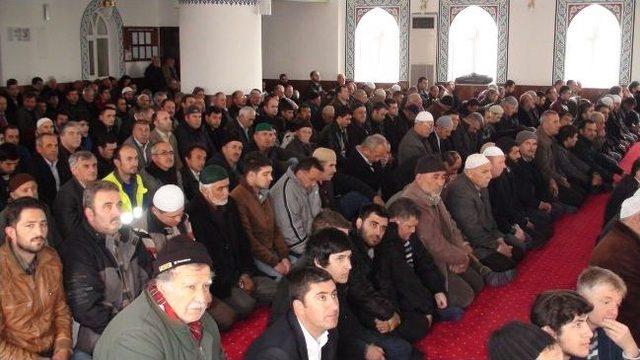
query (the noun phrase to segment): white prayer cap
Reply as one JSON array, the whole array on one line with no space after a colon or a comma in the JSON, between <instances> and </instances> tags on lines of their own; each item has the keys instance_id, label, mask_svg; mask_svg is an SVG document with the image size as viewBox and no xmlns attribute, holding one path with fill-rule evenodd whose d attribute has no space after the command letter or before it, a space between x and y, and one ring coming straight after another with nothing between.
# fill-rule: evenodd
<instances>
[{"instance_id":1,"label":"white prayer cap","mask_svg":"<svg viewBox=\"0 0 640 360\"><path fill-rule=\"evenodd\" d=\"M393 92L401 91L401 89L400 85L396 84L395 84L391 86L390 90Z\"/></svg>"},{"instance_id":2,"label":"white prayer cap","mask_svg":"<svg viewBox=\"0 0 640 360\"><path fill-rule=\"evenodd\" d=\"M128 92L133 92L133 89L130 87L127 87L123 88L121 93L124 94Z\"/></svg>"},{"instance_id":3,"label":"white prayer cap","mask_svg":"<svg viewBox=\"0 0 640 360\"><path fill-rule=\"evenodd\" d=\"M375 89L376 87L375 83L371 82L367 82L363 85L369 89Z\"/></svg>"},{"instance_id":4,"label":"white prayer cap","mask_svg":"<svg viewBox=\"0 0 640 360\"><path fill-rule=\"evenodd\" d=\"M475 153L468 156L465 162L465 166L464 169L467 170L474 169L484 165L490 163L486 156L482 154Z\"/></svg>"},{"instance_id":5,"label":"white prayer cap","mask_svg":"<svg viewBox=\"0 0 640 360\"><path fill-rule=\"evenodd\" d=\"M611 97L614 103L621 103L622 99L620 96L621 95L616 94L612 94L608 96Z\"/></svg>"},{"instance_id":6,"label":"white prayer cap","mask_svg":"<svg viewBox=\"0 0 640 360\"><path fill-rule=\"evenodd\" d=\"M611 107L613 104L613 98L610 97L610 96L606 96L600 99L600 103L601 103L607 106Z\"/></svg>"},{"instance_id":7,"label":"white prayer cap","mask_svg":"<svg viewBox=\"0 0 640 360\"><path fill-rule=\"evenodd\" d=\"M483 155L486 157L500 156L504 156L504 152L499 148L495 146L490 146L485 149L484 150L482 154Z\"/></svg>"},{"instance_id":8,"label":"white prayer cap","mask_svg":"<svg viewBox=\"0 0 640 360\"><path fill-rule=\"evenodd\" d=\"M36 124L36 128L37 128L43 125L48 122L49 123L53 124L53 122L50 118L44 117L38 120Z\"/></svg>"},{"instance_id":9,"label":"white prayer cap","mask_svg":"<svg viewBox=\"0 0 640 360\"><path fill-rule=\"evenodd\" d=\"M620 213L620 218L621 220L632 216L640 212L640 196L636 196L637 195L632 196L623 201L621 206Z\"/></svg>"},{"instance_id":10,"label":"white prayer cap","mask_svg":"<svg viewBox=\"0 0 640 360\"><path fill-rule=\"evenodd\" d=\"M159 210L165 212L174 212L184 208L185 200L184 195L182 191L178 186L171 184L160 187L156 192L153 197L153 206Z\"/></svg>"},{"instance_id":11,"label":"white prayer cap","mask_svg":"<svg viewBox=\"0 0 640 360\"><path fill-rule=\"evenodd\" d=\"M432 122L433 124L434 120L433 116L430 112L426 111L422 111L418 113L414 121L417 122Z\"/></svg>"}]
</instances>

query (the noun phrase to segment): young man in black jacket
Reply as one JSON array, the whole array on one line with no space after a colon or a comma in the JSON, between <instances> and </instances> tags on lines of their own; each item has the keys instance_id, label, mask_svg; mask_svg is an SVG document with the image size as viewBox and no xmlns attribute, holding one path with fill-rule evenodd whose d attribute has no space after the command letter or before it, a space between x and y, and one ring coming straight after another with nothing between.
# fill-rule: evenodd
<instances>
[{"instance_id":1,"label":"young man in black jacket","mask_svg":"<svg viewBox=\"0 0 640 360\"><path fill-rule=\"evenodd\" d=\"M251 345L244 358L248 360L296 360L315 359L332 360L336 359L338 336L336 329L339 319L339 304L336 286L330 274L325 270L315 267L303 267L294 270L288 276L291 298L291 308L286 315L279 318Z\"/></svg>"},{"instance_id":2,"label":"young man in black jacket","mask_svg":"<svg viewBox=\"0 0 640 360\"><path fill-rule=\"evenodd\" d=\"M395 201L389 206L390 220L383 242L379 246L379 254L374 261L376 268L378 285L383 293L400 304L400 308L408 308L418 312L423 311L444 321L457 320L462 316L463 309L449 306L446 292L445 277L438 268L433 258L415 233L420 217L421 211L414 201L408 198L402 197Z\"/></svg>"},{"instance_id":3,"label":"young man in black jacket","mask_svg":"<svg viewBox=\"0 0 640 360\"><path fill-rule=\"evenodd\" d=\"M431 309L428 305L423 305L418 311L401 306L393 299L388 297L379 285L375 266L376 258L384 252L379 246L384 236L389 220L388 212L381 206L376 204L371 204L362 208L356 222L356 232L352 238L353 253L352 257L353 267L352 274L353 278L349 288L349 301L362 323L373 329L377 329L380 333L396 335L410 342L418 341L425 336L432 322Z\"/></svg>"},{"instance_id":4,"label":"young man in black jacket","mask_svg":"<svg viewBox=\"0 0 640 360\"><path fill-rule=\"evenodd\" d=\"M384 357L390 359L408 359L412 353L412 348L409 343L398 337L383 334L367 328L362 325L353 312L347 300L347 291L351 269L351 245L348 236L340 230L333 228L324 228L311 235L304 254L297 266L314 266L325 270L330 273L336 285L340 309L338 328L340 335L338 350L338 357L348 359L380 359ZM290 307L289 284L284 277L280 282L273 304L270 322L274 322L279 318L285 316Z\"/></svg>"}]
</instances>

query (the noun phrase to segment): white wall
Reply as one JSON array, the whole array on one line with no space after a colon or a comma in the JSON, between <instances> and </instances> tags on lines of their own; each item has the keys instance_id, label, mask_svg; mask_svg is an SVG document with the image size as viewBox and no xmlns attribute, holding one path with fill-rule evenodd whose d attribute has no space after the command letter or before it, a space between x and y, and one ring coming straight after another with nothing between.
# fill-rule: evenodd
<instances>
[{"instance_id":1,"label":"white wall","mask_svg":"<svg viewBox=\"0 0 640 360\"><path fill-rule=\"evenodd\" d=\"M279 73L287 73L290 79L303 80L309 79L309 74L312 69L318 70L324 80L334 80L337 74L344 71L344 38L345 0L334 0L324 3L309 3L281 0L274 0L272 4L272 15L262 17L263 77L277 80Z\"/></svg>"},{"instance_id":2,"label":"white wall","mask_svg":"<svg viewBox=\"0 0 640 360\"><path fill-rule=\"evenodd\" d=\"M44 78L54 75L61 82L81 79L80 36L79 30L83 12L90 0L0 0L0 83L9 78L16 78L20 84L28 84L33 76L38 75ZM118 0L117 5L125 26L177 26L177 9L170 0ZM31 28L31 42L8 41L7 27ZM127 72L133 76L142 76L146 63L127 63ZM45 3L50 5L50 21L45 21L43 15L43 7Z\"/></svg>"}]
</instances>

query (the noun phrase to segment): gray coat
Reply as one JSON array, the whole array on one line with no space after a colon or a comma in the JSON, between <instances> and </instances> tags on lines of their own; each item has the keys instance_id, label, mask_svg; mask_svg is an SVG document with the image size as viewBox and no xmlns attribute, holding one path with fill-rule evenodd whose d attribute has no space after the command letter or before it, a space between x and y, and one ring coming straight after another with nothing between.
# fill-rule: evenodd
<instances>
[{"instance_id":1,"label":"gray coat","mask_svg":"<svg viewBox=\"0 0 640 360\"><path fill-rule=\"evenodd\" d=\"M485 257L496 251L498 246L497 239L505 236L498 229L497 224L492 214L488 188L478 190L468 177L464 174L461 174L448 186L444 195L444 200L447 209L471 245L474 249L474 254L480 259Z\"/></svg>"},{"instance_id":2,"label":"gray coat","mask_svg":"<svg viewBox=\"0 0 640 360\"><path fill-rule=\"evenodd\" d=\"M414 160L428 154L433 153L428 141L428 138L422 138L416 133L414 129L410 129L405 135L400 142L398 149L398 164L401 168L407 161Z\"/></svg>"},{"instance_id":3,"label":"gray coat","mask_svg":"<svg viewBox=\"0 0 640 360\"><path fill-rule=\"evenodd\" d=\"M289 250L297 254L302 254L306 246L307 239L311 233L311 226L313 219L321 210L321 201L317 184L309 191L304 188L293 172L292 168L289 168L285 174L278 180L270 190L269 195L273 205L277 224L288 246Z\"/></svg>"},{"instance_id":4,"label":"gray coat","mask_svg":"<svg viewBox=\"0 0 640 360\"><path fill-rule=\"evenodd\" d=\"M559 185L566 179L563 173L556 166L556 161L558 150L557 140L553 137L548 136L540 126L537 131L537 143L538 145L535 157L535 161L538 168L539 168L547 182L554 178Z\"/></svg>"}]
</instances>

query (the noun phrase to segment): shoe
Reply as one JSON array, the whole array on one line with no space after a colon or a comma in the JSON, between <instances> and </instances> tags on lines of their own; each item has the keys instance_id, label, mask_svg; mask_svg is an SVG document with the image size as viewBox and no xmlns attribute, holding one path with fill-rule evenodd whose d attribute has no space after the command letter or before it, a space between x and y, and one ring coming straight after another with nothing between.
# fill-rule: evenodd
<instances>
[{"instance_id":1,"label":"shoe","mask_svg":"<svg viewBox=\"0 0 640 360\"><path fill-rule=\"evenodd\" d=\"M516 274L516 270L512 269L504 272L496 272L492 271L484 276L485 283L490 286L495 287L503 286L511 282L515 278Z\"/></svg>"}]
</instances>

